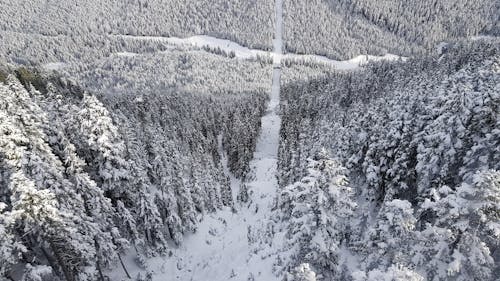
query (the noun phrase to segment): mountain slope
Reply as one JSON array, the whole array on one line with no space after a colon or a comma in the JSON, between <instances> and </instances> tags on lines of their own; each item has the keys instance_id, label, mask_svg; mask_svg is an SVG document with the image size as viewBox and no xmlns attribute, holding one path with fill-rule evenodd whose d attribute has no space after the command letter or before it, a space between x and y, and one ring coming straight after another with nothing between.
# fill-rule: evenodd
<instances>
[{"instance_id":1,"label":"mountain slope","mask_svg":"<svg viewBox=\"0 0 500 281\"><path fill-rule=\"evenodd\" d=\"M494 280L498 273L498 221L500 213L499 188L500 133L499 109L500 61L498 41L464 42L451 46L440 56L412 59L407 62L375 63L363 70L349 73L334 73L302 82L294 82L283 85L283 120L281 132L279 160L279 182L282 187L279 201L285 202L280 209L285 214L311 195L310 203L294 212L292 218L284 216L282 223L289 224L288 237L301 237L298 243L290 243L299 249L289 268L305 263L312 264L309 268L327 279L382 280L391 276L397 280ZM320 179L332 177L332 172L335 177L348 176L349 184L340 185ZM311 159L325 163L325 155L338 161L330 168L311 163ZM341 199L346 194L338 191L348 187L356 191L351 199ZM314 197L320 192L324 192L323 199ZM350 200L357 205L352 212ZM340 210L330 215L327 210ZM332 220L337 222L329 224L323 220ZM346 213L338 219L339 213Z\"/></svg>"}]
</instances>

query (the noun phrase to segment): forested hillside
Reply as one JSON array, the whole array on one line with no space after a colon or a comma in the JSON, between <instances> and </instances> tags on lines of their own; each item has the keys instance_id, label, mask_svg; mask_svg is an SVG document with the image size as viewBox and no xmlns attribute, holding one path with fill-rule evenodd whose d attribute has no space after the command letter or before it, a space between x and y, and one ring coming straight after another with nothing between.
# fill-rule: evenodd
<instances>
[{"instance_id":1,"label":"forested hillside","mask_svg":"<svg viewBox=\"0 0 500 281\"><path fill-rule=\"evenodd\" d=\"M285 28L285 47L288 52L324 55L336 59L348 59L360 54L371 54L376 55L391 53L406 56L428 53L435 50L435 46L441 42L478 35L498 35L500 31L500 2L493 0L469 1L443 0L408 1L402 0L373 1L369 0L314 0L310 1L290 0L284 0Z\"/></svg>"},{"instance_id":2,"label":"forested hillside","mask_svg":"<svg viewBox=\"0 0 500 281\"><path fill-rule=\"evenodd\" d=\"M496 281L500 275L500 20L499 0L306 0L0 0L0 281L225 281L476 281Z\"/></svg>"},{"instance_id":3,"label":"forested hillside","mask_svg":"<svg viewBox=\"0 0 500 281\"><path fill-rule=\"evenodd\" d=\"M405 62L375 63L360 71L332 73L303 82L284 79L279 170L279 181L282 188L278 201L281 210L278 216L283 222L293 254L288 270L303 263L309 263L312 267L298 267L295 275L302 276L310 270L329 280L495 280L499 274L500 208L500 150L500 45L498 41L470 41L449 45L443 54ZM285 70L285 77L294 77L295 70Z\"/></svg>"},{"instance_id":4,"label":"forested hillside","mask_svg":"<svg viewBox=\"0 0 500 281\"><path fill-rule=\"evenodd\" d=\"M0 24L0 37L11 32L24 34L66 38L78 41L78 37L91 35L95 36L113 34L148 36L173 36L184 37L192 35L204 34L235 41L250 47L266 49L270 49L273 33L273 2L264 0L249 1L235 0L228 1L220 0L174 0L164 1L158 0L106 1L94 0L84 1L70 0L66 1L54 0L1 0L0 5L2 12Z\"/></svg>"},{"instance_id":5,"label":"forested hillside","mask_svg":"<svg viewBox=\"0 0 500 281\"><path fill-rule=\"evenodd\" d=\"M2 214L1 219L2 244L0 259L0 275L10 277L11 266L24 264L26 281L41 275L55 281L57 275L67 280L96 280L105 268L116 264L118 255L130 247L137 247L141 255L165 254L170 246L168 241L181 243L183 235L196 230L197 224L204 214L233 204L228 175L224 173L221 161L221 152L228 155L228 166L235 175L244 177L248 170L267 96L263 88L247 87L245 92L222 87L215 89L214 85L230 76L227 72L213 73L201 82L185 85L191 79L188 68L183 75L178 72L175 81L147 87L139 83L127 85L126 90L118 91L125 81L117 79L115 84L104 83L107 73L113 73L112 69L103 66L100 89L108 94L101 96L89 93L70 80L32 69L23 68L2 70L0 123L2 132L0 157ZM168 57L170 62L178 61L175 69L192 67L189 54Z\"/></svg>"}]
</instances>

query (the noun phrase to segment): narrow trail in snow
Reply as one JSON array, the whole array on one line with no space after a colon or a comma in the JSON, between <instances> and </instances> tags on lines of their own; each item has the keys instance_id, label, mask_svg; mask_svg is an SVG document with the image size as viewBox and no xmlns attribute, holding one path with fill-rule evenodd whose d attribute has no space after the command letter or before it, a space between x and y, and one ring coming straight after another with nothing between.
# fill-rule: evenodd
<instances>
[{"instance_id":1,"label":"narrow trail in snow","mask_svg":"<svg viewBox=\"0 0 500 281\"><path fill-rule=\"evenodd\" d=\"M220 50L229 54L233 54L235 58L246 60L254 60L260 57L269 57L275 62L280 62L284 59L297 62L305 62L318 64L332 67L339 70L350 70L358 68L369 61L392 60L396 60L400 59L405 60L407 58L389 54L383 56L365 55L360 55L351 59L345 60L336 60L323 56L310 54L276 53L276 40L273 40L274 49L272 52L256 49L251 49L234 42L224 39L217 38L205 35L197 35L185 38L169 37L147 36L115 35L109 35L113 37L118 37L129 40L161 41L166 43L173 48L177 46L180 47L193 47L196 49L202 49L206 47L213 50ZM130 56L141 55L141 53L118 52L113 55L124 56ZM282 39L279 46L283 49ZM164 53L162 51L158 53Z\"/></svg>"}]
</instances>

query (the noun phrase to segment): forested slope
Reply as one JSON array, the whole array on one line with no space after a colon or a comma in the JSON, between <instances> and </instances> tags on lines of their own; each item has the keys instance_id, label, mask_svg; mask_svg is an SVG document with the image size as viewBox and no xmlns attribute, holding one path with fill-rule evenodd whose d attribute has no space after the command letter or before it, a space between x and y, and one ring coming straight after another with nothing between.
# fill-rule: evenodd
<instances>
[{"instance_id":1,"label":"forested slope","mask_svg":"<svg viewBox=\"0 0 500 281\"><path fill-rule=\"evenodd\" d=\"M284 36L274 14L281 15L281 1L207 0L132 0L124 1L0 0L0 207L0 280L45 281L105 281L110 276L128 276L127 265L138 281L213 276L238 280L282 279L289 281L343 280L352 281L493 280L500 275L500 44L497 38L459 41L477 35L499 35L499 1L430 0L416 1L390 0L284 0ZM165 37L184 37L202 34L234 41L217 40L218 44L228 44L227 50L245 47L271 50L273 36L277 38L273 53L244 50L257 56L241 56L216 48L168 43ZM409 60L383 61L358 67L359 57L346 63L295 55L281 57L281 38L288 52L320 54L336 59L349 59L358 55L391 53L407 56ZM276 155L279 129L279 148L276 173ZM281 119L275 110L279 104Z\"/></svg>"},{"instance_id":2,"label":"forested slope","mask_svg":"<svg viewBox=\"0 0 500 281\"><path fill-rule=\"evenodd\" d=\"M248 171L267 96L265 87L259 86L258 77L246 78L246 91L224 87L222 80L233 77L228 83L242 80L243 75L222 71L226 67L243 67L237 62L219 65L220 72L214 71L197 83L192 80L201 69L189 71L195 62L218 61L208 58L190 60L190 53L168 56L168 62L178 62L171 68L165 67L163 75L171 75L173 70L186 71L176 75L177 80L144 87L139 76L152 74L147 71L134 71L132 77L117 79L123 68L113 70L109 68L95 69L94 75L101 73L101 83L90 82L95 76L86 77L83 71L81 81L97 94L92 94L71 80L35 69L4 67L1 72L0 95L1 102L0 175L1 221L0 274L3 278L21 278L12 274L24 272L26 280L40 276L53 280L98 280L104 269L117 263L119 254L129 247L136 247L141 262L143 255L166 254L171 243L181 243L184 234L195 231L198 222L204 214L233 204L228 176L224 172L220 157L224 150L228 157L228 166L237 176L244 177ZM127 90L118 87L128 80Z\"/></svg>"},{"instance_id":3,"label":"forested slope","mask_svg":"<svg viewBox=\"0 0 500 281\"><path fill-rule=\"evenodd\" d=\"M278 201L280 209L278 219L283 221L294 257L287 270L301 263L311 264L297 267L290 277L308 275L313 271L329 280L495 280L499 273L500 209L500 108L500 43L492 40L451 44L443 54L401 62L371 64L363 70L317 76L305 82L289 81L283 85L282 96L283 101L279 169L279 179L282 190ZM283 69L285 76L294 77L296 70Z\"/></svg>"},{"instance_id":4,"label":"forested slope","mask_svg":"<svg viewBox=\"0 0 500 281\"><path fill-rule=\"evenodd\" d=\"M336 59L347 59L362 54L368 54L377 55L389 53L406 56L419 55L434 51L438 43L481 34L486 35L498 35L500 31L499 21L500 5L498 1L492 0L473 1L453 0L434 0L416 1L394 0L382 1L360 0L314 0L310 1L290 0L284 0L285 28L285 47L288 52L324 55Z\"/></svg>"},{"instance_id":5,"label":"forested slope","mask_svg":"<svg viewBox=\"0 0 500 281\"><path fill-rule=\"evenodd\" d=\"M250 1L235 0L231 1L214 0L175 0L171 1L151 0L144 0L122 1L117 0L105 1L93 0L89 1L31 0L1 0L0 8L3 12L0 17L1 34L12 32L61 37L75 38L90 35L123 34L145 36L173 36L184 37L192 35L205 34L238 42L246 46L265 49L270 49L272 45L273 27L273 2L264 0Z\"/></svg>"}]
</instances>

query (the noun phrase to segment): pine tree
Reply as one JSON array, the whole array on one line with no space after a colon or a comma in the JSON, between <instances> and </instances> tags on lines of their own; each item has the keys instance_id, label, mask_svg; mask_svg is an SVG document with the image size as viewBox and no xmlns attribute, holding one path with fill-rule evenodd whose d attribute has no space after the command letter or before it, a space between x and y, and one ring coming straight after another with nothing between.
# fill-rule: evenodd
<instances>
[{"instance_id":1,"label":"pine tree","mask_svg":"<svg viewBox=\"0 0 500 281\"><path fill-rule=\"evenodd\" d=\"M316 274L315 272L311 270L310 265L306 263L302 264L298 265L300 266L295 267L292 273L287 273L284 279L284 281L316 281Z\"/></svg>"},{"instance_id":2,"label":"pine tree","mask_svg":"<svg viewBox=\"0 0 500 281\"><path fill-rule=\"evenodd\" d=\"M27 251L26 247L16 239L15 233L13 231L13 221L10 213L5 211L6 205L0 201L0 276L7 276L10 270L12 265L16 264L20 258L20 254ZM1 116L0 120L2 120Z\"/></svg>"},{"instance_id":3,"label":"pine tree","mask_svg":"<svg viewBox=\"0 0 500 281\"><path fill-rule=\"evenodd\" d=\"M432 211L437 219L434 223L435 227L442 228L449 232L450 247L445 256L437 251L437 257L429 257L433 259L437 258L447 266L446 278L442 272L436 274L444 279L453 278L457 280L478 279L489 280L495 269L494 260L491 255L493 249L497 249L499 240L500 226L498 222L500 215L499 182L500 176L497 171L477 172L472 184L463 183L454 190L444 186L435 195L435 201L427 200L422 207Z\"/></svg>"},{"instance_id":4,"label":"pine tree","mask_svg":"<svg viewBox=\"0 0 500 281\"><path fill-rule=\"evenodd\" d=\"M340 245L345 242L350 232L349 221L356 205L352 200L352 189L348 186L345 171L338 163L327 158L321 158L317 160L309 160L308 169L308 175L299 182L284 188L280 196L279 205L284 214L282 219L289 221L290 226L287 232L289 247L296 248L294 261L304 261L315 265L315 267L322 268L334 274L338 273L339 262L338 253Z\"/></svg>"},{"instance_id":5,"label":"pine tree","mask_svg":"<svg viewBox=\"0 0 500 281\"><path fill-rule=\"evenodd\" d=\"M130 191L126 188L128 179L130 178L128 163L125 158L125 147L117 129L112 120L108 111L94 95L85 94L81 104L81 110L75 115L72 126L67 130L72 130L76 133L73 140L79 151L85 155L88 166L92 169L90 174L96 182L105 192L110 193L112 198L126 197Z\"/></svg>"},{"instance_id":6,"label":"pine tree","mask_svg":"<svg viewBox=\"0 0 500 281\"><path fill-rule=\"evenodd\" d=\"M368 230L368 236L365 242L368 246L364 250L366 257L366 263L368 268L380 265L389 266L392 264L409 264L408 257L405 253L409 253L413 245L415 239L414 234L416 219L413 214L414 210L409 202L404 200L395 199L386 203L380 208L376 224L373 228Z\"/></svg>"},{"instance_id":7,"label":"pine tree","mask_svg":"<svg viewBox=\"0 0 500 281\"><path fill-rule=\"evenodd\" d=\"M385 269L373 269L367 273L358 271L353 274L353 280L356 281L417 281L423 281L425 280L421 275L414 271L410 269L400 265L393 265Z\"/></svg>"}]
</instances>

